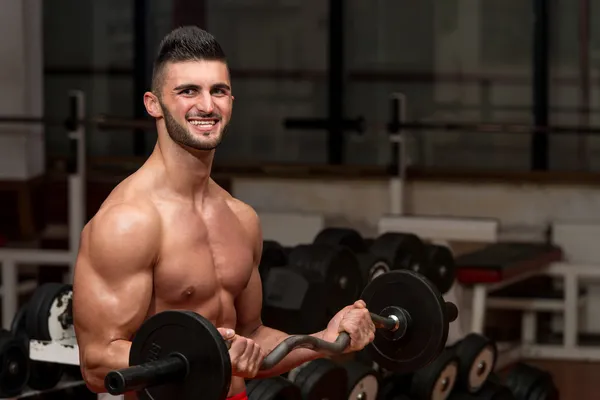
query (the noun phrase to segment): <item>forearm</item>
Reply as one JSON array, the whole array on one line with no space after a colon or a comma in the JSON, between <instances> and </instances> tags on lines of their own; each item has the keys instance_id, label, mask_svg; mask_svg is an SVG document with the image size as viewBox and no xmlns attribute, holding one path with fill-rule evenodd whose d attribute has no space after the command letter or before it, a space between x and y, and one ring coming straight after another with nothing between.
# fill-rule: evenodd
<instances>
[{"instance_id":1,"label":"forearm","mask_svg":"<svg viewBox=\"0 0 600 400\"><path fill-rule=\"evenodd\" d=\"M289 371L294 368L304 363L324 356L323 354L313 350L304 348L297 348L292 351L276 365L271 369L258 372L257 378L264 378L279 375ZM256 342L267 354L271 351L284 340L291 335L275 329L264 326L261 326L248 336L248 337ZM322 339L324 332L322 331L309 335Z\"/></svg>"},{"instance_id":2,"label":"forearm","mask_svg":"<svg viewBox=\"0 0 600 400\"><path fill-rule=\"evenodd\" d=\"M105 377L110 371L129 367L129 356L131 345L131 341L121 340L112 341L108 346L89 346L89 350L86 350L82 355L82 367L81 369L83 377L89 389L96 393L106 392L104 381Z\"/></svg>"}]
</instances>

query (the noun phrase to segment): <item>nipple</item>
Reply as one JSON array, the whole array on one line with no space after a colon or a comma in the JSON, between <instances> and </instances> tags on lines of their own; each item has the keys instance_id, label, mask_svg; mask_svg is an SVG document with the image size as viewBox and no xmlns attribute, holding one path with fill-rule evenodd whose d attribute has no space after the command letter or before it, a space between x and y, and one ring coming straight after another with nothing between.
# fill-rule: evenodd
<instances>
[{"instance_id":1,"label":"nipple","mask_svg":"<svg viewBox=\"0 0 600 400\"><path fill-rule=\"evenodd\" d=\"M188 297L192 295L193 294L195 290L193 286L188 286L183 293L184 298L185 297Z\"/></svg>"}]
</instances>

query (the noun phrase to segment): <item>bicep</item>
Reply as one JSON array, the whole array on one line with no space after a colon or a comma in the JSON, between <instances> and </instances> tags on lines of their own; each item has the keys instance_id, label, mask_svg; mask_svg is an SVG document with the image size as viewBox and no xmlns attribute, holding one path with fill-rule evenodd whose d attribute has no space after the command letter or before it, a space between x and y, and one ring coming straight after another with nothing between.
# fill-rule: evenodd
<instances>
[{"instance_id":1,"label":"bicep","mask_svg":"<svg viewBox=\"0 0 600 400\"><path fill-rule=\"evenodd\" d=\"M74 283L74 300L73 307L75 327L78 339L83 344L91 343L106 344L118 339L129 340L145 318L150 302L153 288L152 279L153 239L152 230L147 221L137 220L134 214L121 215L121 220L117 221L113 220L118 214L105 216L97 223L92 223L82 240L82 245L75 270Z\"/></svg>"},{"instance_id":2,"label":"bicep","mask_svg":"<svg viewBox=\"0 0 600 400\"><path fill-rule=\"evenodd\" d=\"M237 323L236 329L240 335L247 336L254 332L259 327L262 325L261 315L262 305L262 285L260 275L257 268L254 268L252 274L246 287L236 301Z\"/></svg>"}]
</instances>

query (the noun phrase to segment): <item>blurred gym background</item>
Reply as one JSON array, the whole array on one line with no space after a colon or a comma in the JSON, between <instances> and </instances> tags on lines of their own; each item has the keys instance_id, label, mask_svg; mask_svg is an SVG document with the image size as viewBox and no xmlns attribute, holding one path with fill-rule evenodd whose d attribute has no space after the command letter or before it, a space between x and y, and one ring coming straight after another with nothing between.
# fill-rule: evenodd
<instances>
[{"instance_id":1,"label":"blurred gym background","mask_svg":"<svg viewBox=\"0 0 600 400\"><path fill-rule=\"evenodd\" d=\"M469 221L483 219L497 223L491 242L553 243L561 248L568 265L600 266L600 254L593 239L598 235L600 122L597 62L600 56L600 29L592 22L600 7L598 0L439 0L406 1L402 0L2 0L0 31L0 243L8 249L69 249L69 165L74 156L68 129L62 123L70 114L69 94L75 89L85 96L85 118L107 118L124 121L122 126L85 125L84 219L91 218L107 195L121 180L140 166L155 144L156 133L139 121L148 121L141 94L148 89L153 57L160 39L174 27L193 23L215 34L228 56L236 99L230 131L217 152L213 177L235 196L256 208L274 233L278 229L272 215L299 218L316 215L322 226L352 227L368 238L382 234L382 217L392 215ZM584 399L600 375L583 351L532 362L552 372L563 398ZM486 314L489 334L505 340L520 337L523 321L520 309ZM573 330L591 336L600 333L600 290L586 280L586 306ZM30 262L18 274L32 276L39 283L62 279L63 269ZM489 240L430 235L451 242L456 257ZM279 230L286 246L294 227L281 223ZM550 324L562 332L562 307ZM402 137L402 152L392 139ZM17 116L29 121L9 121Z\"/></svg>"}]
</instances>

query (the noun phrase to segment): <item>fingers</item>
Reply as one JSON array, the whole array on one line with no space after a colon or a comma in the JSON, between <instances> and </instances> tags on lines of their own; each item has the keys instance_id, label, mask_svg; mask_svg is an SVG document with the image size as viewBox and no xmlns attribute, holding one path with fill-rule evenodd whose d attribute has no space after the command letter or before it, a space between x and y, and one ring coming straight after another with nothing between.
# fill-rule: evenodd
<instances>
[{"instance_id":1,"label":"fingers","mask_svg":"<svg viewBox=\"0 0 600 400\"><path fill-rule=\"evenodd\" d=\"M264 353L258 344L252 340L238 335L234 339L229 352L232 366L232 373L236 376L243 377L249 379L254 378L257 374L264 358Z\"/></svg>"},{"instance_id":2,"label":"fingers","mask_svg":"<svg viewBox=\"0 0 600 400\"><path fill-rule=\"evenodd\" d=\"M229 340L233 339L235 335L235 331L234 330L229 328L225 328L221 327L222 328L216 328L225 340Z\"/></svg>"},{"instance_id":3,"label":"fingers","mask_svg":"<svg viewBox=\"0 0 600 400\"><path fill-rule=\"evenodd\" d=\"M340 323L340 331L346 331L350 336L350 345L346 352L359 351L369 343L373 341L375 337L375 326L372 320L369 312L366 308L364 302L360 303L358 302L354 304L355 308L346 314Z\"/></svg>"},{"instance_id":4,"label":"fingers","mask_svg":"<svg viewBox=\"0 0 600 400\"><path fill-rule=\"evenodd\" d=\"M363 301L365 300L358 300L353 304L355 308L364 309L368 308L367 307L365 302Z\"/></svg>"}]
</instances>

